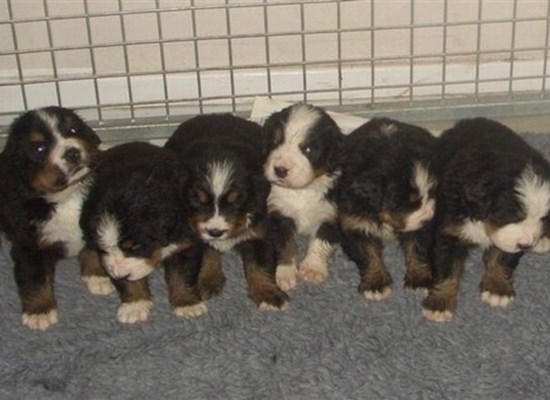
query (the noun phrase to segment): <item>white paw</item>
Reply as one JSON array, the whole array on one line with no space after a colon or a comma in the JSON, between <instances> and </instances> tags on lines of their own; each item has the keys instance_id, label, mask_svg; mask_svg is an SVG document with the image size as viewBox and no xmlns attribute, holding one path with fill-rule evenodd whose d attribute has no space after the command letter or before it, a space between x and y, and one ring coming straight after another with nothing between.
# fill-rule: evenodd
<instances>
[{"instance_id":1,"label":"white paw","mask_svg":"<svg viewBox=\"0 0 550 400\"><path fill-rule=\"evenodd\" d=\"M482 301L492 307L506 307L513 299L513 297L503 296L498 295L487 291L485 291L481 293L481 297Z\"/></svg>"},{"instance_id":2,"label":"white paw","mask_svg":"<svg viewBox=\"0 0 550 400\"><path fill-rule=\"evenodd\" d=\"M425 309L423 309L422 312L425 318L431 321L438 322L445 322L449 321L453 318L453 314L452 312L448 310L444 311L436 311Z\"/></svg>"},{"instance_id":3,"label":"white paw","mask_svg":"<svg viewBox=\"0 0 550 400\"><path fill-rule=\"evenodd\" d=\"M387 298L391 295L392 291L391 287L387 287L380 291L364 291L363 294L366 299L374 301L379 301L383 300Z\"/></svg>"},{"instance_id":4,"label":"white paw","mask_svg":"<svg viewBox=\"0 0 550 400\"><path fill-rule=\"evenodd\" d=\"M115 288L111 281L108 277L94 276L85 276L81 278L90 293L94 295L107 295L113 293L115 290Z\"/></svg>"},{"instance_id":5,"label":"white paw","mask_svg":"<svg viewBox=\"0 0 550 400\"><path fill-rule=\"evenodd\" d=\"M152 302L148 300L140 300L135 302L123 303L119 307L117 311L117 320L122 323L132 324L145 321L148 319L152 305Z\"/></svg>"},{"instance_id":6,"label":"white paw","mask_svg":"<svg viewBox=\"0 0 550 400\"><path fill-rule=\"evenodd\" d=\"M271 304L264 302L263 302L259 304L258 309L261 311L286 311L288 308L288 302L286 302L280 307L275 306Z\"/></svg>"},{"instance_id":7,"label":"white paw","mask_svg":"<svg viewBox=\"0 0 550 400\"><path fill-rule=\"evenodd\" d=\"M295 265L278 265L276 271L276 282L279 288L284 291L287 291L294 288L296 286L297 278L297 269Z\"/></svg>"},{"instance_id":8,"label":"white paw","mask_svg":"<svg viewBox=\"0 0 550 400\"><path fill-rule=\"evenodd\" d=\"M207 312L207 306L205 302L201 302L196 304L188 306L178 307L174 308L172 312L175 317L182 318L192 318L201 316Z\"/></svg>"},{"instance_id":9,"label":"white paw","mask_svg":"<svg viewBox=\"0 0 550 400\"><path fill-rule=\"evenodd\" d=\"M319 284L325 281L328 277L329 272L326 264L308 263L307 261L303 261L300 265L299 273L301 278L306 281L315 284Z\"/></svg>"},{"instance_id":10,"label":"white paw","mask_svg":"<svg viewBox=\"0 0 550 400\"><path fill-rule=\"evenodd\" d=\"M22 313L22 323L31 329L38 330L42 331L47 329L58 322L58 313L56 309L51 309L48 313L38 314L32 314Z\"/></svg>"}]
</instances>

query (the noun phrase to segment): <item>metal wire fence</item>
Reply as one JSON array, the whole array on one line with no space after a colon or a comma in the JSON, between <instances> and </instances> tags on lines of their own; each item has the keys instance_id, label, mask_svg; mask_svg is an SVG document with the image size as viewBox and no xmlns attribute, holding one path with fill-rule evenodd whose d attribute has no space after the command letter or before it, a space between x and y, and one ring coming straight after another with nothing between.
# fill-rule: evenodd
<instances>
[{"instance_id":1,"label":"metal wire fence","mask_svg":"<svg viewBox=\"0 0 550 400\"><path fill-rule=\"evenodd\" d=\"M226 111L247 115L256 96L317 103L332 109L362 115L385 114L412 120L451 118L472 114L497 115L548 113L550 12L550 2L541 0L316 0L187 0L0 0L0 124L4 135L6 125L23 110L53 104L74 108L99 128L110 132L114 139L164 136L163 127L171 126L196 113Z\"/></svg>"}]
</instances>

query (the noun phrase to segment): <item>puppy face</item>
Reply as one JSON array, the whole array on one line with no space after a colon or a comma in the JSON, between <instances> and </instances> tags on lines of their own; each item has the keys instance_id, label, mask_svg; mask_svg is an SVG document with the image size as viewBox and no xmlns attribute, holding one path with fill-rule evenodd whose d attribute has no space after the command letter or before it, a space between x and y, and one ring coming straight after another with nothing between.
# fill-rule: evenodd
<instances>
[{"instance_id":1,"label":"puppy face","mask_svg":"<svg viewBox=\"0 0 550 400\"><path fill-rule=\"evenodd\" d=\"M100 140L93 130L87 125L71 110L59 107L49 107L27 112L13 122L5 150L13 155L28 183L35 191L46 194L59 192L80 181L91 172L95 166Z\"/></svg>"},{"instance_id":2,"label":"puppy face","mask_svg":"<svg viewBox=\"0 0 550 400\"><path fill-rule=\"evenodd\" d=\"M252 177L239 162L226 159L208 161L203 167L195 166L194 177L187 190L188 199L191 209L191 227L202 239L208 242L222 241L235 238L246 233L250 226L253 214L258 206L256 195L265 190L260 187L263 177Z\"/></svg>"},{"instance_id":3,"label":"puppy face","mask_svg":"<svg viewBox=\"0 0 550 400\"><path fill-rule=\"evenodd\" d=\"M550 242L548 238L550 213L550 182L537 175L528 165L515 181L515 185L512 190L506 189L500 191L492 192L489 197L482 199L488 206L487 217L475 222L469 221L462 226L461 236L474 242L486 246L493 245L506 252L511 253L531 250L537 252L542 252L550 250Z\"/></svg>"},{"instance_id":4,"label":"puppy face","mask_svg":"<svg viewBox=\"0 0 550 400\"><path fill-rule=\"evenodd\" d=\"M264 166L265 177L272 183L289 188L300 188L308 185L316 178L332 170L333 166L333 159L338 149L342 134L334 122L322 109L303 104L296 104L270 116L264 126L264 141L268 156Z\"/></svg>"}]
</instances>

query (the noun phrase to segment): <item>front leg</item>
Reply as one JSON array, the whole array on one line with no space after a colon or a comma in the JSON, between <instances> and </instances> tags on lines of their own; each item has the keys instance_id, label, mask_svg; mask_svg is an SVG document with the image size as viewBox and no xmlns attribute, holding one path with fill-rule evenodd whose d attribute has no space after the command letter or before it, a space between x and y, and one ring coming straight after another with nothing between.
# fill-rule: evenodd
<instances>
[{"instance_id":1,"label":"front leg","mask_svg":"<svg viewBox=\"0 0 550 400\"><path fill-rule=\"evenodd\" d=\"M44 330L57 323L58 319L57 307L54 295L54 289L55 267L62 254L61 250L53 248L42 250L30 247L21 247L14 244L11 250L11 255L14 261L14 273L17 286L22 305L22 323L31 329Z\"/></svg>"},{"instance_id":2,"label":"front leg","mask_svg":"<svg viewBox=\"0 0 550 400\"><path fill-rule=\"evenodd\" d=\"M482 301L493 307L506 307L513 298L515 294L513 286L514 271L524 253L507 253L495 247L490 247L485 252L483 258L485 266L485 271L480 284L480 289Z\"/></svg>"},{"instance_id":3,"label":"front leg","mask_svg":"<svg viewBox=\"0 0 550 400\"><path fill-rule=\"evenodd\" d=\"M428 225L417 231L403 234L398 238L404 255L406 266L406 271L404 281L405 288L423 292L427 291L432 282L432 273L428 253L432 244L432 228Z\"/></svg>"},{"instance_id":4,"label":"front leg","mask_svg":"<svg viewBox=\"0 0 550 400\"><path fill-rule=\"evenodd\" d=\"M468 253L467 245L463 244L458 238L441 233L436 238L433 250L433 284L429 289L428 295L423 301L423 314L427 319L438 322L448 321L452 319L456 306L459 287L460 282L464 268L464 263Z\"/></svg>"},{"instance_id":5,"label":"front leg","mask_svg":"<svg viewBox=\"0 0 550 400\"><path fill-rule=\"evenodd\" d=\"M205 248L197 284L199 294L202 300L206 300L212 297L217 296L221 293L225 285L226 279L222 269L221 254L216 250L208 246Z\"/></svg>"},{"instance_id":6,"label":"front leg","mask_svg":"<svg viewBox=\"0 0 550 400\"><path fill-rule=\"evenodd\" d=\"M347 231L343 233L342 246L344 253L355 263L358 268L361 280L357 290L367 299L378 301L382 300L391 295L392 278L388 272L383 261L383 245L380 239L372 236L368 236L356 231Z\"/></svg>"},{"instance_id":7,"label":"front leg","mask_svg":"<svg viewBox=\"0 0 550 400\"><path fill-rule=\"evenodd\" d=\"M238 244L236 248L242 259L248 288L248 295L258 306L260 310L283 310L287 308L288 295L277 286L276 279L276 265L272 243L262 239L253 239Z\"/></svg>"},{"instance_id":8,"label":"front leg","mask_svg":"<svg viewBox=\"0 0 550 400\"><path fill-rule=\"evenodd\" d=\"M298 269L296 263L296 252L295 234L296 228L293 220L275 212L269 215L268 230L269 239L274 244L277 263L276 272L276 281L278 286L284 291L290 290L296 286L297 281Z\"/></svg>"},{"instance_id":9,"label":"front leg","mask_svg":"<svg viewBox=\"0 0 550 400\"><path fill-rule=\"evenodd\" d=\"M149 288L147 277L136 281L120 280L114 280L113 283L119 294L121 303L117 311L117 320L122 323L133 324L145 321L148 319L152 305L152 297Z\"/></svg>"},{"instance_id":10,"label":"front leg","mask_svg":"<svg viewBox=\"0 0 550 400\"><path fill-rule=\"evenodd\" d=\"M111 279L102 265L99 254L94 250L90 248L86 248L81 251L78 258L81 268L81 279L88 289L91 294L96 295L107 295L115 291L115 288L111 281Z\"/></svg>"},{"instance_id":11,"label":"front leg","mask_svg":"<svg viewBox=\"0 0 550 400\"><path fill-rule=\"evenodd\" d=\"M198 286L200 272L204 257L207 251L207 244L199 243L183 251L174 254L164 261L165 278L168 286L169 300L172 309L172 313L175 317L182 318L189 318L199 316L207 312L206 302L202 301Z\"/></svg>"},{"instance_id":12,"label":"front leg","mask_svg":"<svg viewBox=\"0 0 550 400\"><path fill-rule=\"evenodd\" d=\"M327 278L329 274L328 266L331 257L334 252L335 246L339 239L339 234L337 224L330 222L326 222L321 225L313 239L309 242L306 255L300 264L299 270L301 278L308 282L318 284L324 282Z\"/></svg>"}]
</instances>

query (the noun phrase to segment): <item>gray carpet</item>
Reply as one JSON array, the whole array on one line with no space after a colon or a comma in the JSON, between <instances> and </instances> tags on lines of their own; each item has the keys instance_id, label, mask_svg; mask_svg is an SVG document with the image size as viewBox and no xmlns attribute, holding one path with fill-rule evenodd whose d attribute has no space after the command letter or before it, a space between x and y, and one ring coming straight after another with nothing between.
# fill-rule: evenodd
<instances>
[{"instance_id":1,"label":"gray carpet","mask_svg":"<svg viewBox=\"0 0 550 400\"><path fill-rule=\"evenodd\" d=\"M79 272L75 260L67 260L58 267L56 289L61 321L43 334L31 331L20 324L20 307L5 243L0 256L0 398L13 399L161 399L478 399L544 399L550 395L550 261L550 255L527 255L521 262L516 279L517 297L507 309L493 310L482 304L476 287L481 276L480 252L474 252L469 259L461 289L456 317L451 323L437 324L424 321L420 311L420 297L402 289L403 260L395 245L389 245L384 256L396 283L392 297L381 303L369 303L356 292L358 277L355 267L338 251L333 261L329 281L319 287L302 283L291 292L291 306L286 313L260 313L246 295L242 269L235 255L225 257L226 288L222 296L209 302L209 314L194 320L175 320L170 315L162 274L159 270L151 279L155 302L150 321L136 326L125 326L115 322L117 296L95 297L87 293L79 280ZM527 139L550 157L550 136L528 134Z\"/></svg>"}]
</instances>

